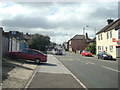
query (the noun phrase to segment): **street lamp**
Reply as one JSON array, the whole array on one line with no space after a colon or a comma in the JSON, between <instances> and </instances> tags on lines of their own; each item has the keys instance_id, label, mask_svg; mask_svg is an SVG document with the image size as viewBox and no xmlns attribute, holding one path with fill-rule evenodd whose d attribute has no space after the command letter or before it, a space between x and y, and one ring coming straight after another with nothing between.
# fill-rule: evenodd
<instances>
[{"instance_id":1,"label":"street lamp","mask_svg":"<svg viewBox=\"0 0 120 90\"><path fill-rule=\"evenodd\" d=\"M93 28L95 32L95 37L96 35L96 29L97 28L93 27L87 25L86 27L88 27Z\"/></svg>"}]
</instances>

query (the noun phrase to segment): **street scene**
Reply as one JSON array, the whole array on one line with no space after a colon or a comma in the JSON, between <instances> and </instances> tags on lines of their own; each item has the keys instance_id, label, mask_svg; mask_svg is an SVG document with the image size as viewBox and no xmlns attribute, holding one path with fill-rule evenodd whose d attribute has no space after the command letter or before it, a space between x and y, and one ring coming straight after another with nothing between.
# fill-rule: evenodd
<instances>
[{"instance_id":1,"label":"street scene","mask_svg":"<svg viewBox=\"0 0 120 90\"><path fill-rule=\"evenodd\" d=\"M88 90L93 89L97 90L100 89L104 89L119 90L120 86L120 75L119 77L120 69L120 14L120 2L110 0L110 2L97 2L99 1L93 2L86 1L80 2L47 2L11 2L9 3L5 2L0 4L1 14L2 18L0 18L1 23L0 26L0 89L4 90L15 89L31 90L32 89L69 89Z\"/></svg>"}]
</instances>

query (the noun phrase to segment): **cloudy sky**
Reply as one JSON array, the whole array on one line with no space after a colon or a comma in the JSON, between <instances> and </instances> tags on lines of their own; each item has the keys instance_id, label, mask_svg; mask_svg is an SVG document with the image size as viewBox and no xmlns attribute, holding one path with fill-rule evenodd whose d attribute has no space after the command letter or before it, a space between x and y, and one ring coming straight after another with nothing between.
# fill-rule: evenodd
<instances>
[{"instance_id":1,"label":"cloudy sky","mask_svg":"<svg viewBox=\"0 0 120 90\"><path fill-rule=\"evenodd\" d=\"M4 31L15 31L15 30L26 33L37 33L50 36L52 42L61 43L68 40L72 37L77 34L83 34L83 28L85 28L85 32L87 32L90 38L94 38L95 34L95 30L96 28L96 32L103 28L107 24L106 20L110 18L116 20L117 20L118 16L118 2L89 2L85 1L87 2L8 2L4 2L0 3L0 21L2 22L0 25L1 26L4 28ZM88 26L90 27L85 27Z\"/></svg>"}]
</instances>

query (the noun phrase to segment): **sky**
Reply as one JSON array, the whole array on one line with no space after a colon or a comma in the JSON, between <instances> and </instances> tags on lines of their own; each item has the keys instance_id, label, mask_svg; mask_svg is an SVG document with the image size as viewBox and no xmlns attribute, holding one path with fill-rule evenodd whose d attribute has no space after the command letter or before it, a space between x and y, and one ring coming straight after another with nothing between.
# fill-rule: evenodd
<instances>
[{"instance_id":1,"label":"sky","mask_svg":"<svg viewBox=\"0 0 120 90\"><path fill-rule=\"evenodd\" d=\"M85 28L85 33L87 32L89 37L91 38L91 39L95 37L95 30L96 32L100 30L106 25L107 25L107 19L111 19L109 18L116 20L118 19L118 2L90 2L86 1L84 2L8 2L1 2L0 5L0 26L3 27L4 31L18 31L26 33L34 34L39 33L39 34L48 35L51 39L51 41L57 43L61 44L66 41L67 41L71 38L76 35L83 35L83 28Z\"/></svg>"}]
</instances>

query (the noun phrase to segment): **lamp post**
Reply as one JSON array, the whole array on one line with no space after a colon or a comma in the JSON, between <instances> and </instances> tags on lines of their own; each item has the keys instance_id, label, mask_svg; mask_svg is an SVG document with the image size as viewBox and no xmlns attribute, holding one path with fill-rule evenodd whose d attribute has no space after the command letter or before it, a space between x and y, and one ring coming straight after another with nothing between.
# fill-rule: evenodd
<instances>
[{"instance_id":1,"label":"lamp post","mask_svg":"<svg viewBox=\"0 0 120 90\"><path fill-rule=\"evenodd\" d=\"M87 25L86 27L88 27L93 28L95 32L95 37L96 35L96 29L97 28L93 27Z\"/></svg>"}]
</instances>

